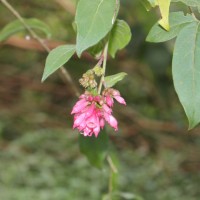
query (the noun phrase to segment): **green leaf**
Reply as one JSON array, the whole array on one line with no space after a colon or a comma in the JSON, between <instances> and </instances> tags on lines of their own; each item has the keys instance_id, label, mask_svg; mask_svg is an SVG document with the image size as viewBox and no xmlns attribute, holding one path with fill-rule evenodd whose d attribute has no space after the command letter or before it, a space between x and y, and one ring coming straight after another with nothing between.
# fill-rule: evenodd
<instances>
[{"instance_id":1,"label":"green leaf","mask_svg":"<svg viewBox=\"0 0 200 200\"><path fill-rule=\"evenodd\" d=\"M108 50L111 56L114 58L117 51L118 50L122 49L130 42L131 38L131 31L129 26L125 21L121 20L116 20L116 21L111 31L110 37Z\"/></svg>"},{"instance_id":2,"label":"green leaf","mask_svg":"<svg viewBox=\"0 0 200 200\"><path fill-rule=\"evenodd\" d=\"M167 41L171 39L172 39L177 36L181 29L190 23L194 21L194 19L191 14L190 16L189 14L185 16L183 12L173 12L169 14L170 27L170 31L167 31L164 29L157 23L153 26L148 35L146 39L149 42L162 42Z\"/></svg>"},{"instance_id":3,"label":"green leaf","mask_svg":"<svg viewBox=\"0 0 200 200\"><path fill-rule=\"evenodd\" d=\"M108 88L113 86L120 81L124 79L124 78L127 74L124 72L120 72L122 73L118 73L114 75L108 76L106 76L104 80L106 88L107 87Z\"/></svg>"},{"instance_id":4,"label":"green leaf","mask_svg":"<svg viewBox=\"0 0 200 200\"><path fill-rule=\"evenodd\" d=\"M102 129L97 138L93 135L92 137L86 137L82 135L79 136L79 140L80 150L88 159L90 163L94 166L98 168L102 168L103 164L104 161L108 151L109 138L108 135L104 129L103 131Z\"/></svg>"},{"instance_id":5,"label":"green leaf","mask_svg":"<svg viewBox=\"0 0 200 200\"><path fill-rule=\"evenodd\" d=\"M116 0L80 0L78 4L76 14L75 21L77 25L77 43L76 47L77 55L80 57L83 51L96 44L107 35L107 34L111 29L113 25L113 18L115 17L116 5Z\"/></svg>"},{"instance_id":6,"label":"green leaf","mask_svg":"<svg viewBox=\"0 0 200 200\"><path fill-rule=\"evenodd\" d=\"M16 34L18 32L26 30L26 29L22 23L18 20L16 20L8 24L1 30L0 35L0 41L6 40L8 38L12 35ZM41 31L46 34L47 37L49 38L51 35L49 27L43 22L37 19L31 18L33 19L24 19L25 23L32 29L36 29Z\"/></svg>"},{"instance_id":7,"label":"green leaf","mask_svg":"<svg viewBox=\"0 0 200 200\"><path fill-rule=\"evenodd\" d=\"M181 2L187 5L188 6L197 7L195 6L200 7L200 1L198 0L172 0L172 2Z\"/></svg>"},{"instance_id":8,"label":"green leaf","mask_svg":"<svg viewBox=\"0 0 200 200\"><path fill-rule=\"evenodd\" d=\"M194 128L200 121L200 55L200 26L198 22L193 22L182 29L177 38L174 51L172 68L173 70L173 77L175 89L178 95L180 101L185 111L189 121L189 129Z\"/></svg>"},{"instance_id":9,"label":"green leaf","mask_svg":"<svg viewBox=\"0 0 200 200\"><path fill-rule=\"evenodd\" d=\"M47 57L45 65L44 72L42 78L42 82L49 76L53 73L63 65L72 57L75 52L75 45L62 45L52 50Z\"/></svg>"}]
</instances>

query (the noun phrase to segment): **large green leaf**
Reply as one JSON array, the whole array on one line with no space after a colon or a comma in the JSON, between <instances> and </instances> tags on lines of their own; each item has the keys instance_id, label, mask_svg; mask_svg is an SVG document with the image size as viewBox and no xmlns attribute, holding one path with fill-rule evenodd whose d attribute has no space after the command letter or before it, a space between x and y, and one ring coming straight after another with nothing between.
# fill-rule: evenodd
<instances>
[{"instance_id":1,"label":"large green leaf","mask_svg":"<svg viewBox=\"0 0 200 200\"><path fill-rule=\"evenodd\" d=\"M198 22L193 22L182 29L177 38L174 51L173 60L173 77L175 88L181 103L183 106L189 121L189 129L195 127L200 121L200 26Z\"/></svg>"},{"instance_id":2,"label":"large green leaf","mask_svg":"<svg viewBox=\"0 0 200 200\"><path fill-rule=\"evenodd\" d=\"M174 2L181 2L189 6L195 7L197 7L195 6L200 7L200 1L198 0L171 0Z\"/></svg>"},{"instance_id":3,"label":"large green leaf","mask_svg":"<svg viewBox=\"0 0 200 200\"><path fill-rule=\"evenodd\" d=\"M99 134L97 138L93 135L92 137L86 137L82 135L79 136L79 140L80 150L83 154L85 154L89 161L92 165L98 168L101 168L103 165L103 163L107 154L108 150L109 138L104 128Z\"/></svg>"},{"instance_id":4,"label":"large green leaf","mask_svg":"<svg viewBox=\"0 0 200 200\"><path fill-rule=\"evenodd\" d=\"M116 0L80 0L78 4L76 14L75 21L77 25L77 43L76 47L77 55L80 56L84 50L96 44L102 39L103 39L106 35L111 29L113 25L113 17L115 17L116 5Z\"/></svg>"},{"instance_id":5,"label":"large green leaf","mask_svg":"<svg viewBox=\"0 0 200 200\"><path fill-rule=\"evenodd\" d=\"M177 36L181 29L187 25L195 20L192 16L193 15L184 15L184 13L182 12L173 12L169 14L170 27L170 31L167 31L164 29L157 23L153 26L148 35L146 39L147 41L152 42L162 42L167 41Z\"/></svg>"},{"instance_id":6,"label":"large green leaf","mask_svg":"<svg viewBox=\"0 0 200 200\"><path fill-rule=\"evenodd\" d=\"M112 29L110 36L109 45L108 50L111 56L114 58L117 51L118 50L122 49L130 42L131 38L131 31L129 26L125 21L121 20L116 20L116 21Z\"/></svg>"},{"instance_id":7,"label":"large green leaf","mask_svg":"<svg viewBox=\"0 0 200 200\"><path fill-rule=\"evenodd\" d=\"M53 73L68 61L72 56L75 52L75 45L62 45L52 50L47 57L45 65L44 74L43 72L42 81L43 81L49 76Z\"/></svg>"},{"instance_id":8,"label":"large green leaf","mask_svg":"<svg viewBox=\"0 0 200 200\"><path fill-rule=\"evenodd\" d=\"M0 35L0 41L6 40L8 38L12 35L16 34L16 33L27 29L25 27L19 20L15 20L8 24L1 30ZM46 34L47 37L50 37L51 35L49 27L43 22L37 19L30 18L32 19L24 19L25 22L30 28L39 30Z\"/></svg>"},{"instance_id":9,"label":"large green leaf","mask_svg":"<svg viewBox=\"0 0 200 200\"><path fill-rule=\"evenodd\" d=\"M106 76L104 80L105 83L104 83L107 88L108 86L108 88L113 86L120 81L124 79L124 78L127 74L124 72L120 72L122 73L113 74L115 75Z\"/></svg>"}]
</instances>

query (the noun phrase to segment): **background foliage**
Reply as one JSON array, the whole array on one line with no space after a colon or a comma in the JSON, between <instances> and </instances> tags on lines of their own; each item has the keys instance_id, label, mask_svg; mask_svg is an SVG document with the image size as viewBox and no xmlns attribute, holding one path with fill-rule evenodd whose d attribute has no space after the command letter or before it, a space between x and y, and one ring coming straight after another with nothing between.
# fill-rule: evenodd
<instances>
[{"instance_id":1,"label":"background foliage","mask_svg":"<svg viewBox=\"0 0 200 200\"><path fill-rule=\"evenodd\" d=\"M156 12L147 13L139 0L135 1L124 0L119 14L121 18L126 20L131 27L133 37L129 46L124 50L117 54L116 60L109 59L108 66L108 74L125 71L128 75L117 87L125 98L128 104L125 109L119 106L115 110L119 123L120 130L117 134L109 129L111 141L111 152L118 162L119 174L119 179L116 187L114 199L136 199L152 200L156 199L165 200L171 199L182 200L196 200L200 196L199 189L200 150L199 127L188 133L184 113L173 88L171 70L171 59L173 48L173 41L160 44L145 43L145 38L152 25L156 22L158 17ZM28 44L29 51L22 49L22 44L26 44L28 33L21 33L0 44L0 65L1 69L0 82L0 199L11 200L36 199L40 200L71 199L101 199L103 195L107 193L108 189L109 170L107 164L102 171L91 167L85 157L78 151L78 133L71 130L72 120L70 112L76 98L70 86L63 83L57 74L52 75L43 85L40 81L46 55L37 44ZM23 17L34 17L40 19L50 26L52 36L48 44L54 47L59 44L70 43L75 43L74 31L72 25L74 17L73 10L76 1L68 1L71 9L61 6L60 1L39 1L11 0L10 3L20 12ZM81 61L74 57L66 66L77 83L83 72L95 63L87 54ZM0 27L15 19L4 6L0 5ZM186 9L181 2L176 7L171 6L173 10Z\"/></svg>"}]
</instances>

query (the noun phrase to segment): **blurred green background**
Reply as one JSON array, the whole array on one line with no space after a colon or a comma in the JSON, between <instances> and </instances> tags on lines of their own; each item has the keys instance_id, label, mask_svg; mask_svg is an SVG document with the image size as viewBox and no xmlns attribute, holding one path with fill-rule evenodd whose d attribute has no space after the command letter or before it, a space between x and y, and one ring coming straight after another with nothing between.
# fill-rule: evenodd
<instances>
[{"instance_id":1,"label":"blurred green background","mask_svg":"<svg viewBox=\"0 0 200 200\"><path fill-rule=\"evenodd\" d=\"M187 133L187 121L174 90L171 73L171 59L174 41L161 44L154 44L146 43L145 39L151 27L159 17L157 10L147 12L139 0L132 1L128 0L122 0L119 18L126 20L131 27L133 37L128 47L120 52L115 60L109 59L107 75L123 71L129 75L116 86L127 101L126 108L116 104L114 114L119 121L119 133L109 129L111 152L118 161L118 183L114 199L173 200L200 200L200 127ZM40 82L47 54L30 43L25 49L21 48L26 41L28 33L24 32L16 35L4 43L0 43L0 183L0 200L99 200L108 192L109 170L107 162L102 170L96 169L90 165L84 155L80 153L78 143L78 132L72 130L72 118L70 114L72 107L77 99L69 84L64 84L56 72L44 84ZM72 27L72 23L74 19L75 0L54 0L48 1L40 0L10 0L11 5L25 18L37 18L47 23L52 30L52 37L48 44L54 47L60 43L75 43L75 34ZM71 74L75 83L79 87L78 80L84 72L95 64L94 60L86 54L80 61L75 57L65 66ZM16 18L0 3L0 29ZM185 9L183 4L176 6L172 5L173 10Z\"/></svg>"}]
</instances>

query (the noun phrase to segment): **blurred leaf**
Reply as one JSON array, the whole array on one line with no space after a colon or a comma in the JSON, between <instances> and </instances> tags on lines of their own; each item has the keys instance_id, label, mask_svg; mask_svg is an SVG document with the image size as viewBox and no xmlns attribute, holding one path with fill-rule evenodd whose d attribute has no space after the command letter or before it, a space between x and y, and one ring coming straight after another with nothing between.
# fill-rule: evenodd
<instances>
[{"instance_id":1,"label":"blurred leaf","mask_svg":"<svg viewBox=\"0 0 200 200\"><path fill-rule=\"evenodd\" d=\"M118 73L114 75L108 76L106 76L104 80L105 82L105 86L108 87L108 88L113 86L120 81L124 79L124 78L127 74L124 72L120 72L122 73Z\"/></svg>"},{"instance_id":2,"label":"blurred leaf","mask_svg":"<svg viewBox=\"0 0 200 200\"><path fill-rule=\"evenodd\" d=\"M116 4L116 0L84 0L80 0L78 4L76 14L75 21L77 25L77 43L76 50L79 57L80 57L83 51L92 46L98 43L101 39L105 37L106 35L111 29L113 25L112 22L115 11Z\"/></svg>"},{"instance_id":3,"label":"blurred leaf","mask_svg":"<svg viewBox=\"0 0 200 200\"><path fill-rule=\"evenodd\" d=\"M169 14L170 27L170 31L167 31L164 29L157 23L153 26L148 35L146 39L147 41L152 42L162 42L167 41L177 36L181 29L187 25L189 23L194 21L194 19L191 15L187 14L186 17L183 12L173 12Z\"/></svg>"},{"instance_id":4,"label":"blurred leaf","mask_svg":"<svg viewBox=\"0 0 200 200\"><path fill-rule=\"evenodd\" d=\"M42 78L42 82L47 79L48 75L49 76L53 73L63 65L72 57L75 52L75 45L62 45L52 50L47 57L46 61L45 66L44 72Z\"/></svg>"},{"instance_id":5,"label":"blurred leaf","mask_svg":"<svg viewBox=\"0 0 200 200\"><path fill-rule=\"evenodd\" d=\"M143 198L132 193L125 192L121 192L116 194L118 194L118 196L119 196L125 200L143 200Z\"/></svg>"},{"instance_id":6,"label":"blurred leaf","mask_svg":"<svg viewBox=\"0 0 200 200\"><path fill-rule=\"evenodd\" d=\"M199 49L200 43L200 27L198 22L194 22L183 28L183 29L179 34L176 41L173 58L173 65L172 63L173 71L173 76L175 88L181 103L183 106L189 121L189 129L194 128L200 121L200 80L199 76L200 72L200 47Z\"/></svg>"},{"instance_id":7,"label":"blurred leaf","mask_svg":"<svg viewBox=\"0 0 200 200\"><path fill-rule=\"evenodd\" d=\"M172 2L181 2L189 6L195 7L197 7L195 6L200 7L200 1L198 0L172 0Z\"/></svg>"},{"instance_id":8,"label":"blurred leaf","mask_svg":"<svg viewBox=\"0 0 200 200\"><path fill-rule=\"evenodd\" d=\"M116 20L116 21L111 31L110 37L108 50L111 56L114 58L117 51L118 50L122 49L130 42L131 38L131 31L129 25L123 20Z\"/></svg>"},{"instance_id":9,"label":"blurred leaf","mask_svg":"<svg viewBox=\"0 0 200 200\"><path fill-rule=\"evenodd\" d=\"M0 41L6 40L6 39L15 34L18 32L26 30L25 26L18 20L16 20L8 24L1 30L0 35ZM49 38L51 35L49 27L43 22L37 19L32 18L30 19L24 19L25 23L32 29L36 29L41 31L46 34L47 37Z\"/></svg>"},{"instance_id":10,"label":"blurred leaf","mask_svg":"<svg viewBox=\"0 0 200 200\"><path fill-rule=\"evenodd\" d=\"M102 129L97 138L93 136L91 137L86 137L80 134L79 139L80 150L88 159L90 163L94 166L98 168L102 168L103 164L104 161L107 154L108 149L108 145L109 141L108 135L104 129L103 131Z\"/></svg>"}]
</instances>

